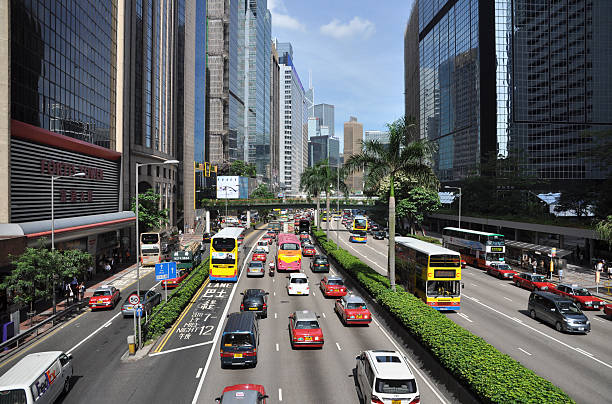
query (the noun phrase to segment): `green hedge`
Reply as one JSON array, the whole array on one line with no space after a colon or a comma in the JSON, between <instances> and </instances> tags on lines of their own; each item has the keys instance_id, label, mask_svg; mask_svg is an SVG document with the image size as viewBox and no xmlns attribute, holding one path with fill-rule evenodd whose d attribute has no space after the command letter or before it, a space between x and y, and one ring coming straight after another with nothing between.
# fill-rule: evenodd
<instances>
[{"instance_id":1,"label":"green hedge","mask_svg":"<svg viewBox=\"0 0 612 404\"><path fill-rule=\"evenodd\" d=\"M326 239L324 232L314 229L313 234L326 252L331 256L370 293L372 297L397 318L416 339L431 352L447 370L485 402L496 403L571 403L575 402L559 388L507 355L502 353L483 339L471 333L453 322L442 314L428 306L415 296L398 288L395 292L390 289L388 279L374 270L346 251L337 247L335 243Z\"/></svg>"},{"instance_id":2,"label":"green hedge","mask_svg":"<svg viewBox=\"0 0 612 404\"><path fill-rule=\"evenodd\" d=\"M164 333L166 329L173 325L203 283L208 278L209 270L209 261L207 260L199 265L180 288L175 291L168 303L164 301L154 309L152 314L149 318L149 321L143 329L143 336L145 341L149 341L158 337Z\"/></svg>"}]
</instances>

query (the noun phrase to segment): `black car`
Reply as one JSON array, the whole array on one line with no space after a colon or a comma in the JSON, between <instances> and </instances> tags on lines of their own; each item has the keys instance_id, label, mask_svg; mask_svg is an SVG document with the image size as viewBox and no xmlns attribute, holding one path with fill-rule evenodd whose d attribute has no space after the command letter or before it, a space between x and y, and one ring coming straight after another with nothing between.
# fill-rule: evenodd
<instances>
[{"instance_id":1,"label":"black car","mask_svg":"<svg viewBox=\"0 0 612 404\"><path fill-rule=\"evenodd\" d=\"M383 231L382 231L378 230L380 231L375 231L373 234L373 238L377 240L384 240L386 235L387 234Z\"/></svg>"},{"instance_id":2,"label":"black car","mask_svg":"<svg viewBox=\"0 0 612 404\"><path fill-rule=\"evenodd\" d=\"M328 260L326 256L322 255L316 255L313 259L310 265L310 268L312 272L329 272L330 265Z\"/></svg>"},{"instance_id":3,"label":"black car","mask_svg":"<svg viewBox=\"0 0 612 404\"><path fill-rule=\"evenodd\" d=\"M206 244L210 243L212 235L214 234L205 232L203 235L202 242Z\"/></svg>"},{"instance_id":4,"label":"black car","mask_svg":"<svg viewBox=\"0 0 612 404\"><path fill-rule=\"evenodd\" d=\"M270 294L261 289L248 289L241 293L242 297L243 296L240 308L241 311L246 312L251 312L256 313L259 317L263 318L267 318L267 296Z\"/></svg>"}]
</instances>

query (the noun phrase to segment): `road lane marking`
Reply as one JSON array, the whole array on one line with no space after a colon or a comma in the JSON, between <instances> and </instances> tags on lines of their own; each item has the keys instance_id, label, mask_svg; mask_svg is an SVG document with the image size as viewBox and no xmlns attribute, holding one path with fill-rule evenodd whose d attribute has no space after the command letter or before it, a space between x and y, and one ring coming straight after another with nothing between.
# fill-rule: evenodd
<instances>
[{"instance_id":1,"label":"road lane marking","mask_svg":"<svg viewBox=\"0 0 612 404\"><path fill-rule=\"evenodd\" d=\"M504 296L503 298L509 301L511 301L513 300L509 298Z\"/></svg>"},{"instance_id":2,"label":"road lane marking","mask_svg":"<svg viewBox=\"0 0 612 404\"><path fill-rule=\"evenodd\" d=\"M274 317L276 320L277 316L277 313L274 313Z\"/></svg>"},{"instance_id":3,"label":"road lane marking","mask_svg":"<svg viewBox=\"0 0 612 404\"><path fill-rule=\"evenodd\" d=\"M479 285L472 283L471 284L472 286L476 286L476 287Z\"/></svg>"},{"instance_id":4,"label":"road lane marking","mask_svg":"<svg viewBox=\"0 0 612 404\"><path fill-rule=\"evenodd\" d=\"M275 345L277 353L279 350L279 344L277 343Z\"/></svg>"},{"instance_id":5,"label":"road lane marking","mask_svg":"<svg viewBox=\"0 0 612 404\"><path fill-rule=\"evenodd\" d=\"M108 325L104 324L94 331L89 335L78 343L65 353L69 354L71 353L75 350L81 345L92 337L99 332L102 328L106 328L107 326ZM111 322L123 313L119 312L113 316L108 322L110 323Z\"/></svg>"},{"instance_id":6,"label":"road lane marking","mask_svg":"<svg viewBox=\"0 0 612 404\"><path fill-rule=\"evenodd\" d=\"M211 341L205 341L207 342L197 343L192 345L180 347L172 349L167 350L162 352L156 352L148 356L156 356L174 352L192 348L211 344L213 342Z\"/></svg>"},{"instance_id":7,"label":"road lane marking","mask_svg":"<svg viewBox=\"0 0 612 404\"><path fill-rule=\"evenodd\" d=\"M202 368L200 367L197 372L196 377L196 379L199 379L201 375L202 371Z\"/></svg>"},{"instance_id":8,"label":"road lane marking","mask_svg":"<svg viewBox=\"0 0 612 404\"><path fill-rule=\"evenodd\" d=\"M516 322L523 324L523 321L515 317L512 317L511 319Z\"/></svg>"},{"instance_id":9,"label":"road lane marking","mask_svg":"<svg viewBox=\"0 0 612 404\"><path fill-rule=\"evenodd\" d=\"M398 351L402 352L406 360L410 365L415 373L419 375L419 376L442 403L448 404L449 403L434 387L425 376L417 367L415 363L406 355L404 351L391 337L387 332L375 318L372 318L382 332Z\"/></svg>"},{"instance_id":10,"label":"road lane marking","mask_svg":"<svg viewBox=\"0 0 612 404\"><path fill-rule=\"evenodd\" d=\"M525 327L555 342L565 347L575 351L586 356L595 361L611 369L612 369L612 365L605 362L593 356L589 356L587 352L577 347L574 347L564 342L541 331L525 323L519 323ZM464 297L475 302L508 319L512 319L514 318L496 309L478 301L476 299L464 294L463 295Z\"/></svg>"},{"instance_id":11,"label":"road lane marking","mask_svg":"<svg viewBox=\"0 0 612 404\"><path fill-rule=\"evenodd\" d=\"M519 347L518 350L519 350L530 356L532 356L532 354L523 349Z\"/></svg>"},{"instance_id":12,"label":"road lane marking","mask_svg":"<svg viewBox=\"0 0 612 404\"><path fill-rule=\"evenodd\" d=\"M276 292L274 290L273 295L274 296L276 296Z\"/></svg>"},{"instance_id":13,"label":"road lane marking","mask_svg":"<svg viewBox=\"0 0 612 404\"><path fill-rule=\"evenodd\" d=\"M462 313L457 313L458 316L460 316L466 320L472 323L474 322L470 319L469 318L466 314Z\"/></svg>"},{"instance_id":14,"label":"road lane marking","mask_svg":"<svg viewBox=\"0 0 612 404\"><path fill-rule=\"evenodd\" d=\"M315 292L313 290L312 295L313 296L315 296Z\"/></svg>"},{"instance_id":15,"label":"road lane marking","mask_svg":"<svg viewBox=\"0 0 612 404\"><path fill-rule=\"evenodd\" d=\"M201 377L192 401L192 404L197 404L198 398L201 391L208 370L211 362L214 349L222 331L224 327L218 326L214 337L212 341L212 348L209 354ZM237 281L233 286L232 290L229 297L222 315L220 319L226 318L228 312L235 292L238 284L245 270L248 261L249 260L245 259ZM251 254L258 241L267 233L263 232L259 238L250 249L246 256L247 257Z\"/></svg>"},{"instance_id":16,"label":"road lane marking","mask_svg":"<svg viewBox=\"0 0 612 404\"><path fill-rule=\"evenodd\" d=\"M102 326L105 328L109 327L112 323L113 322L109 321Z\"/></svg>"},{"instance_id":17,"label":"road lane marking","mask_svg":"<svg viewBox=\"0 0 612 404\"><path fill-rule=\"evenodd\" d=\"M326 318L326 315L323 311L322 314L323 318Z\"/></svg>"},{"instance_id":18,"label":"road lane marking","mask_svg":"<svg viewBox=\"0 0 612 404\"><path fill-rule=\"evenodd\" d=\"M278 399L279 401L283 401L282 390L280 387L278 390Z\"/></svg>"},{"instance_id":19,"label":"road lane marking","mask_svg":"<svg viewBox=\"0 0 612 404\"><path fill-rule=\"evenodd\" d=\"M275 282L275 278L272 278L273 284Z\"/></svg>"},{"instance_id":20,"label":"road lane marking","mask_svg":"<svg viewBox=\"0 0 612 404\"><path fill-rule=\"evenodd\" d=\"M594 357L592 356L594 355L580 348L576 348L576 350L577 350L581 353L590 357Z\"/></svg>"},{"instance_id":21,"label":"road lane marking","mask_svg":"<svg viewBox=\"0 0 612 404\"><path fill-rule=\"evenodd\" d=\"M337 348L340 352L342 350L341 347L337 341L336 343Z\"/></svg>"},{"instance_id":22,"label":"road lane marking","mask_svg":"<svg viewBox=\"0 0 612 404\"><path fill-rule=\"evenodd\" d=\"M601 322L605 322L607 323L609 322L596 317L593 317L593 319Z\"/></svg>"}]
</instances>

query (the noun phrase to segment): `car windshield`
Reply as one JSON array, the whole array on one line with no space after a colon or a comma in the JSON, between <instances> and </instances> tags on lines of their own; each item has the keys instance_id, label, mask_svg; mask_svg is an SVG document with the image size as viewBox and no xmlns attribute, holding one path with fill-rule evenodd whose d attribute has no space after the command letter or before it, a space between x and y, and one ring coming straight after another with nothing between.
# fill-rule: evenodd
<instances>
[{"instance_id":1,"label":"car windshield","mask_svg":"<svg viewBox=\"0 0 612 404\"><path fill-rule=\"evenodd\" d=\"M326 282L330 285L343 285L343 281L339 279L331 279Z\"/></svg>"},{"instance_id":2,"label":"car windshield","mask_svg":"<svg viewBox=\"0 0 612 404\"><path fill-rule=\"evenodd\" d=\"M580 314L582 313L578 307L572 302L560 302L556 304L558 308L561 313L572 314Z\"/></svg>"},{"instance_id":3,"label":"car windshield","mask_svg":"<svg viewBox=\"0 0 612 404\"><path fill-rule=\"evenodd\" d=\"M281 249L284 250L300 250L300 248L298 244L294 243L284 243L281 245Z\"/></svg>"},{"instance_id":4,"label":"car windshield","mask_svg":"<svg viewBox=\"0 0 612 404\"><path fill-rule=\"evenodd\" d=\"M258 244L260 246L267 246L267 242L263 241L259 241Z\"/></svg>"},{"instance_id":5,"label":"car windshield","mask_svg":"<svg viewBox=\"0 0 612 404\"><path fill-rule=\"evenodd\" d=\"M592 294L585 288L578 288L580 289L575 289L573 290L573 294L577 296L592 296Z\"/></svg>"},{"instance_id":6,"label":"car windshield","mask_svg":"<svg viewBox=\"0 0 612 404\"><path fill-rule=\"evenodd\" d=\"M307 283L307 279L303 278L292 278L291 281L291 283L300 284L305 284Z\"/></svg>"},{"instance_id":7,"label":"car windshield","mask_svg":"<svg viewBox=\"0 0 612 404\"><path fill-rule=\"evenodd\" d=\"M97 290L99 291L95 291L93 295L94 297L101 296L110 296L111 294L110 290Z\"/></svg>"},{"instance_id":8,"label":"car windshield","mask_svg":"<svg viewBox=\"0 0 612 404\"><path fill-rule=\"evenodd\" d=\"M347 309L367 309L367 307L365 303L348 303L347 305Z\"/></svg>"},{"instance_id":9,"label":"car windshield","mask_svg":"<svg viewBox=\"0 0 612 404\"><path fill-rule=\"evenodd\" d=\"M314 263L319 264L328 264L328 261L325 259L318 259L314 261L316 262Z\"/></svg>"},{"instance_id":10,"label":"car windshield","mask_svg":"<svg viewBox=\"0 0 612 404\"><path fill-rule=\"evenodd\" d=\"M498 264L496 265L495 266L495 267L501 270L511 270L510 266L506 264Z\"/></svg>"},{"instance_id":11,"label":"car windshield","mask_svg":"<svg viewBox=\"0 0 612 404\"><path fill-rule=\"evenodd\" d=\"M321 328L316 320L311 320L309 321L297 321L295 325L295 329L316 329Z\"/></svg>"},{"instance_id":12,"label":"car windshield","mask_svg":"<svg viewBox=\"0 0 612 404\"><path fill-rule=\"evenodd\" d=\"M261 268L263 267L263 263L258 261L256 262L251 262L249 265L249 267L254 268Z\"/></svg>"},{"instance_id":13,"label":"car windshield","mask_svg":"<svg viewBox=\"0 0 612 404\"><path fill-rule=\"evenodd\" d=\"M546 282L546 278L542 275L532 275L531 278L532 281L535 282Z\"/></svg>"},{"instance_id":14,"label":"car windshield","mask_svg":"<svg viewBox=\"0 0 612 404\"><path fill-rule=\"evenodd\" d=\"M402 380L394 379L383 379L377 378L375 382L375 391L379 393L390 394L407 394L416 393L416 383L414 379L406 379Z\"/></svg>"}]
</instances>

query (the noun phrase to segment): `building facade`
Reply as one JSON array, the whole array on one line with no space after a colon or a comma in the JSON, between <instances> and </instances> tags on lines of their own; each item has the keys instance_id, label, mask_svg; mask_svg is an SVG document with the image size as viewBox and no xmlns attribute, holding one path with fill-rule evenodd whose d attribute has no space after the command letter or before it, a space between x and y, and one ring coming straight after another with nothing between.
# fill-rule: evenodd
<instances>
[{"instance_id":1,"label":"building facade","mask_svg":"<svg viewBox=\"0 0 612 404\"><path fill-rule=\"evenodd\" d=\"M415 109L415 93L418 89L419 128L421 137L434 141L439 145L434 167L442 182L451 182L479 172L479 168L490 156L513 159L524 174L536 176L559 186L578 181L603 179L608 171L593 157L593 150L601 143L600 134L612 129L612 93L607 90L612 82L611 26L605 22L612 18L612 3L606 1L584 0L551 3L534 0L498 0L487 2L472 0L454 0L448 1L418 0L406 30L406 114ZM418 39L419 58L409 57Z\"/></svg>"},{"instance_id":2,"label":"building facade","mask_svg":"<svg viewBox=\"0 0 612 404\"><path fill-rule=\"evenodd\" d=\"M280 71L278 53L272 40L271 49L271 56L270 60L271 66L271 74L270 109L270 129L271 133L270 142L270 189L277 193L280 189L280 127L280 107L279 103L280 91Z\"/></svg>"},{"instance_id":3,"label":"building facade","mask_svg":"<svg viewBox=\"0 0 612 404\"><path fill-rule=\"evenodd\" d=\"M389 143L389 132L385 131L373 130L366 130L364 133L364 141L377 141L382 144L388 145Z\"/></svg>"},{"instance_id":4,"label":"building facade","mask_svg":"<svg viewBox=\"0 0 612 404\"><path fill-rule=\"evenodd\" d=\"M300 177L308 163L308 111L305 96L305 92L297 72L293 64L291 44L276 42L276 46L279 51L280 77L279 100L281 125L282 129L279 155L280 165L280 178L281 186L288 195L298 195L300 191Z\"/></svg>"},{"instance_id":5,"label":"building facade","mask_svg":"<svg viewBox=\"0 0 612 404\"><path fill-rule=\"evenodd\" d=\"M344 160L348 159L351 155L360 153L362 149L363 135L363 124L358 122L356 117L351 116L348 122L344 122L344 151L343 156ZM346 182L349 192L358 194L363 193L364 178L362 169L347 176Z\"/></svg>"},{"instance_id":6,"label":"building facade","mask_svg":"<svg viewBox=\"0 0 612 404\"><path fill-rule=\"evenodd\" d=\"M319 118L320 125L324 125L328 127L330 131L330 136L335 136L335 120L334 113L335 109L334 105L322 103L314 105L313 110L313 116Z\"/></svg>"}]
</instances>

